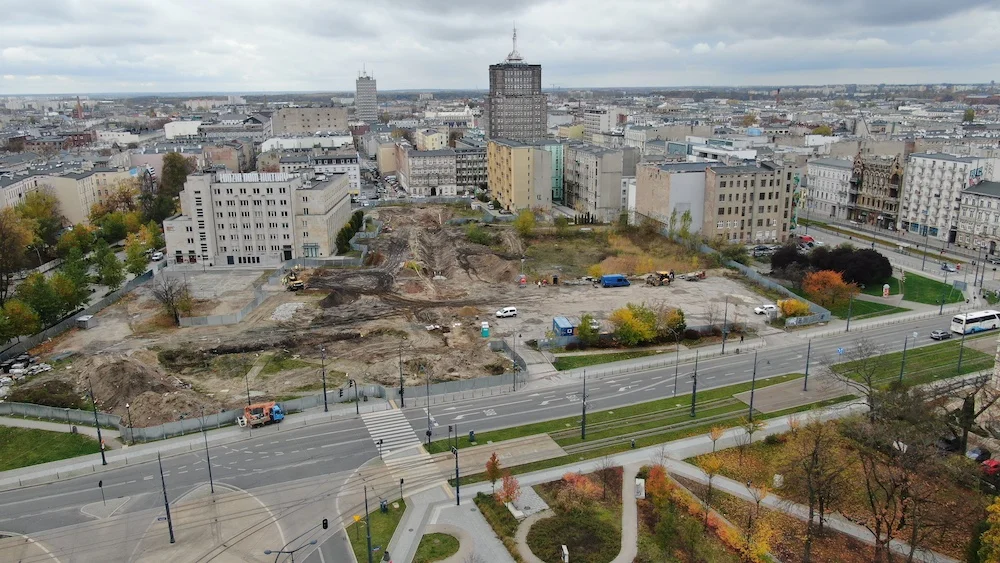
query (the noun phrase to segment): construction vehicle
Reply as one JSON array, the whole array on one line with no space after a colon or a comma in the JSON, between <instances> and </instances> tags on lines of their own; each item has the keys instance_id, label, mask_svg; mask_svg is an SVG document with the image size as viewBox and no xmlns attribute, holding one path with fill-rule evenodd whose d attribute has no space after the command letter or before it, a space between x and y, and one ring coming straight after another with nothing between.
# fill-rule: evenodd
<instances>
[{"instance_id":1,"label":"construction vehicle","mask_svg":"<svg viewBox=\"0 0 1000 563\"><path fill-rule=\"evenodd\" d=\"M703 271L692 272L685 274L680 275L681 279L688 281L697 281L706 278L706 273L703 269Z\"/></svg>"},{"instance_id":2,"label":"construction vehicle","mask_svg":"<svg viewBox=\"0 0 1000 563\"><path fill-rule=\"evenodd\" d=\"M305 289L304 281L299 280L289 281L287 288L288 291L299 291Z\"/></svg>"},{"instance_id":3,"label":"construction vehicle","mask_svg":"<svg viewBox=\"0 0 1000 563\"><path fill-rule=\"evenodd\" d=\"M646 284L652 286L658 286L669 285L673 278L673 272L669 271L657 271L646 276Z\"/></svg>"},{"instance_id":4,"label":"construction vehicle","mask_svg":"<svg viewBox=\"0 0 1000 563\"><path fill-rule=\"evenodd\" d=\"M280 422L284 418L285 414L280 405L274 402L267 402L252 404L244 407L244 416L236 418L241 428L249 425L251 428L268 424Z\"/></svg>"}]
</instances>

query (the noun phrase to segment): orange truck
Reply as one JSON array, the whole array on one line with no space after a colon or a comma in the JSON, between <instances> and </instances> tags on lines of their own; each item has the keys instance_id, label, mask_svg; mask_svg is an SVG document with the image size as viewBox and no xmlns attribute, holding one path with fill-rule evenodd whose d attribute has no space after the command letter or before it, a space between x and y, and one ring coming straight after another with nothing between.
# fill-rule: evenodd
<instances>
[{"instance_id":1,"label":"orange truck","mask_svg":"<svg viewBox=\"0 0 1000 563\"><path fill-rule=\"evenodd\" d=\"M251 428L268 424L280 422L284 418L285 414L281 406L274 402L267 402L252 404L244 407L244 416L238 418L238 422L241 427L249 425Z\"/></svg>"}]
</instances>

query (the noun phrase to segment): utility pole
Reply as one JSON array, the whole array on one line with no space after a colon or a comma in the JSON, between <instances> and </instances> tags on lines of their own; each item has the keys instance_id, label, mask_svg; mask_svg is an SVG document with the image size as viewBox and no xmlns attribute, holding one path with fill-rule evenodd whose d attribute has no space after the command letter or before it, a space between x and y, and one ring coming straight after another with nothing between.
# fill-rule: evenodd
<instances>
[{"instance_id":1,"label":"utility pole","mask_svg":"<svg viewBox=\"0 0 1000 563\"><path fill-rule=\"evenodd\" d=\"M398 356L399 378L399 388L400 406L401 408L405 407L404 396L404 384L402 364L401 356L402 344L401 340L398 349Z\"/></svg>"},{"instance_id":2,"label":"utility pole","mask_svg":"<svg viewBox=\"0 0 1000 563\"><path fill-rule=\"evenodd\" d=\"M929 249L928 244L929 226L927 225L928 217L928 210L924 210L923 214L925 219L924 225L923 225L925 240L921 265L921 271L924 271L926 260L927 254Z\"/></svg>"},{"instance_id":3,"label":"utility pole","mask_svg":"<svg viewBox=\"0 0 1000 563\"><path fill-rule=\"evenodd\" d=\"M727 320L728 314L728 294L725 299L724 318L724 323L722 333L722 348L721 352L724 356L725 350L725 346L727 338L728 328Z\"/></svg>"},{"instance_id":4,"label":"utility pole","mask_svg":"<svg viewBox=\"0 0 1000 563\"><path fill-rule=\"evenodd\" d=\"M364 486L365 516L367 540L367 557L368 563L373 563L372 556L371 531L370 526L370 515L368 507L367 494L367 483Z\"/></svg>"},{"instance_id":5,"label":"utility pole","mask_svg":"<svg viewBox=\"0 0 1000 563\"><path fill-rule=\"evenodd\" d=\"M758 352L759 351L755 350L753 370L752 376L751 389L750 399L749 404L749 412L748 417L750 422L754 421L753 420L753 406L755 389L755 385L757 366L757 360Z\"/></svg>"},{"instance_id":6,"label":"utility pole","mask_svg":"<svg viewBox=\"0 0 1000 563\"><path fill-rule=\"evenodd\" d=\"M962 337L960 343L960 348L957 367L957 373L961 375L961 369L963 357L964 349L964 342L966 335L965 327L963 325L963 332Z\"/></svg>"},{"instance_id":7,"label":"utility pole","mask_svg":"<svg viewBox=\"0 0 1000 563\"><path fill-rule=\"evenodd\" d=\"M132 424L132 419L130 409L130 404L126 402L126 408L128 417L128 421L130 433L130 445L134 446L134 428Z\"/></svg>"},{"instance_id":8,"label":"utility pole","mask_svg":"<svg viewBox=\"0 0 1000 563\"><path fill-rule=\"evenodd\" d=\"M810 359L811 351L811 343L812 339L810 338L808 342L805 369L805 376L803 390L804 392L807 391L808 380ZM904 358L905 356L905 347L904 349Z\"/></svg>"},{"instance_id":9,"label":"utility pole","mask_svg":"<svg viewBox=\"0 0 1000 563\"><path fill-rule=\"evenodd\" d=\"M699 354L699 351L696 350L696 359L694 369L692 376L692 382L693 386L692 390L691 409L690 415L692 418L696 416L696 406L697 384L697 370Z\"/></svg>"},{"instance_id":10,"label":"utility pole","mask_svg":"<svg viewBox=\"0 0 1000 563\"><path fill-rule=\"evenodd\" d=\"M847 317L847 322L845 332L849 332L850 326L850 322L852 314L853 302L853 293L849 293L849 305Z\"/></svg>"},{"instance_id":11,"label":"utility pole","mask_svg":"<svg viewBox=\"0 0 1000 563\"><path fill-rule=\"evenodd\" d=\"M457 447L452 447L451 450L455 458L455 469L456 491L456 506L460 506L460 486L459 463L459 451Z\"/></svg>"},{"instance_id":12,"label":"utility pole","mask_svg":"<svg viewBox=\"0 0 1000 563\"><path fill-rule=\"evenodd\" d=\"M169 541L171 544L175 543L175 539L172 524L172 522L164 476L163 474L162 463L159 451L157 453L158 462L165 509L169 535Z\"/></svg>"},{"instance_id":13,"label":"utility pole","mask_svg":"<svg viewBox=\"0 0 1000 563\"><path fill-rule=\"evenodd\" d=\"M360 416L359 405L360 405L358 387L357 381L353 379L349 379L349 385L355 387L355 391L356 414Z\"/></svg>"},{"instance_id":14,"label":"utility pole","mask_svg":"<svg viewBox=\"0 0 1000 563\"><path fill-rule=\"evenodd\" d=\"M898 380L901 384L903 380L905 367L907 348L908 339L909 335L904 336L904 347L902 352L902 356L901 363Z\"/></svg>"},{"instance_id":15,"label":"utility pole","mask_svg":"<svg viewBox=\"0 0 1000 563\"><path fill-rule=\"evenodd\" d=\"M517 340L518 334L515 332L513 336L514 343L511 357L512 361L513 383L513 391L516 391L517 375L518 368L516 352ZM522 262L523 265L523 259Z\"/></svg>"},{"instance_id":16,"label":"utility pole","mask_svg":"<svg viewBox=\"0 0 1000 563\"><path fill-rule=\"evenodd\" d=\"M943 307L945 299L945 291L946 287L942 287L942 290L940 299L939 312L939 316L943 314ZM948 272L949 271L945 270L944 284L947 286Z\"/></svg>"},{"instance_id":17,"label":"utility pole","mask_svg":"<svg viewBox=\"0 0 1000 563\"><path fill-rule=\"evenodd\" d=\"M677 392L678 379L679 373L679 351L680 335L676 330L671 329L675 337L675 371L674 386L672 396L676 396Z\"/></svg>"},{"instance_id":18,"label":"utility pole","mask_svg":"<svg viewBox=\"0 0 1000 563\"><path fill-rule=\"evenodd\" d=\"M425 373L426 391L426 407L425 409L427 417L427 428L426 432L427 444L429 447L432 434L431 421L429 394L429 389L430 377L429 373ZM424 371L423 365L419 365L419 371Z\"/></svg>"},{"instance_id":19,"label":"utility pole","mask_svg":"<svg viewBox=\"0 0 1000 563\"><path fill-rule=\"evenodd\" d=\"M583 375L583 385L582 408L581 440L586 440L586 425L587 403L586 380L586 371L584 368Z\"/></svg>"},{"instance_id":20,"label":"utility pole","mask_svg":"<svg viewBox=\"0 0 1000 563\"><path fill-rule=\"evenodd\" d=\"M325 359L325 347L321 347L322 367L322 384L323 392L324 412L328 412L328 408L327 389L326 382Z\"/></svg>"},{"instance_id":21,"label":"utility pole","mask_svg":"<svg viewBox=\"0 0 1000 563\"><path fill-rule=\"evenodd\" d=\"M92 384L88 377L88 382L89 392L92 403L96 430L99 443L102 461L102 465L106 466L107 464L105 452L104 442L101 435L101 431L96 404L96 400L93 393Z\"/></svg>"},{"instance_id":22,"label":"utility pole","mask_svg":"<svg viewBox=\"0 0 1000 563\"><path fill-rule=\"evenodd\" d=\"M204 408L202 408L202 412L201 423L204 440L206 459L207 464L208 468L208 474L210 481L210 490L213 495L214 493L214 483L212 475L211 463L207 438L207 431L205 425L205 421Z\"/></svg>"}]
</instances>

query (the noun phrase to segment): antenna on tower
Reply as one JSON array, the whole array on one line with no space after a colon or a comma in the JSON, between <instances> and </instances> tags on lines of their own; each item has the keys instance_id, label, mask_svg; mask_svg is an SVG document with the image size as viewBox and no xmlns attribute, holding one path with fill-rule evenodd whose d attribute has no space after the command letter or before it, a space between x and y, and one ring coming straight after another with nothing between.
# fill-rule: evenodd
<instances>
[{"instance_id":1,"label":"antenna on tower","mask_svg":"<svg viewBox=\"0 0 1000 563\"><path fill-rule=\"evenodd\" d=\"M512 50L508 56L506 62L512 62L516 63L523 62L523 59L520 55L517 50L516 43L517 38L516 27L516 21L513 27L513 39Z\"/></svg>"}]
</instances>

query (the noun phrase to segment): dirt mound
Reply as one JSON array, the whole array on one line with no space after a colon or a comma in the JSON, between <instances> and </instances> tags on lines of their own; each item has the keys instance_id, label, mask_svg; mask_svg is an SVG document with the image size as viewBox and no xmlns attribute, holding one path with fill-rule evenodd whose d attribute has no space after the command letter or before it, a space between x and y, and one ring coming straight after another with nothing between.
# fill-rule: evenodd
<instances>
[{"instance_id":1,"label":"dirt mound","mask_svg":"<svg viewBox=\"0 0 1000 563\"><path fill-rule=\"evenodd\" d=\"M392 274L381 270L315 270L309 284L313 288L352 292L360 294L382 294L391 291L394 281Z\"/></svg>"},{"instance_id":2,"label":"dirt mound","mask_svg":"<svg viewBox=\"0 0 1000 563\"><path fill-rule=\"evenodd\" d=\"M324 299L319 302L319 306L324 309L327 309L352 303L359 297L357 293L345 290L333 290Z\"/></svg>"},{"instance_id":3,"label":"dirt mound","mask_svg":"<svg viewBox=\"0 0 1000 563\"><path fill-rule=\"evenodd\" d=\"M493 283L503 283L515 281L520 271L520 263L509 260L505 260L493 254L472 254L465 257L469 267L469 273L480 280Z\"/></svg>"},{"instance_id":4,"label":"dirt mound","mask_svg":"<svg viewBox=\"0 0 1000 563\"><path fill-rule=\"evenodd\" d=\"M196 418L200 417L203 409L206 414L217 412L222 408L221 404L211 401L191 390L176 390L163 392L146 391L135 397L130 405L134 427L146 427L183 419Z\"/></svg>"}]
</instances>

